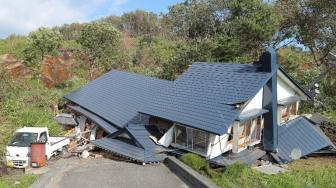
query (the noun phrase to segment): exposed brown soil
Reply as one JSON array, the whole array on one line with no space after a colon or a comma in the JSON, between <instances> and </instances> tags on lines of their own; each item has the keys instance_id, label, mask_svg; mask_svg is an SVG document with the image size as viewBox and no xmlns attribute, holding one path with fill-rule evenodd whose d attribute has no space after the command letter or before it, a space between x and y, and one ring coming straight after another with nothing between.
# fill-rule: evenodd
<instances>
[{"instance_id":1,"label":"exposed brown soil","mask_svg":"<svg viewBox=\"0 0 336 188\"><path fill-rule=\"evenodd\" d=\"M13 55L9 54L5 54L0 56L0 66L2 66L8 75L15 79L25 78L33 76L32 75L32 71L24 65L23 65L21 61L14 57Z\"/></svg>"},{"instance_id":2,"label":"exposed brown soil","mask_svg":"<svg viewBox=\"0 0 336 188\"><path fill-rule=\"evenodd\" d=\"M73 68L75 63L75 59L70 56L63 55L65 56L61 57L50 57L50 56L45 58L41 66L41 78L43 82L46 87L51 88L55 87L56 85L64 83L72 77Z\"/></svg>"}]
</instances>

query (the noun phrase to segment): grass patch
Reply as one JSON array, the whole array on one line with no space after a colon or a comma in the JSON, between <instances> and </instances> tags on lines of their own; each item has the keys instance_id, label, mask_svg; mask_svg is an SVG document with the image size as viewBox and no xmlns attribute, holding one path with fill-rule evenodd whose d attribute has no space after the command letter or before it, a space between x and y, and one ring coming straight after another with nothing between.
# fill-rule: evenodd
<instances>
[{"instance_id":1,"label":"grass patch","mask_svg":"<svg viewBox=\"0 0 336 188\"><path fill-rule=\"evenodd\" d=\"M203 167L207 165L207 162L201 157L197 155L190 153L186 153L188 154L185 154L179 159L183 162L192 168L197 171L200 171Z\"/></svg>"},{"instance_id":2,"label":"grass patch","mask_svg":"<svg viewBox=\"0 0 336 188\"><path fill-rule=\"evenodd\" d=\"M31 186L35 181L37 178L37 176L35 175L27 175L21 176L15 175L17 176L6 176L0 177L0 188L27 188Z\"/></svg>"},{"instance_id":3,"label":"grass patch","mask_svg":"<svg viewBox=\"0 0 336 188\"><path fill-rule=\"evenodd\" d=\"M75 89L85 84L86 80L75 77L64 84L62 86L51 89L46 88L40 80L36 78L19 80L13 80L7 77L0 80L0 98L0 126L2 127L0 131L1 135L0 140L0 152L3 153L6 145L13 134L18 128L26 126L48 127L51 136L57 136L62 134L60 127L53 119L53 112L51 106L54 104L64 104L65 100L63 96Z\"/></svg>"},{"instance_id":4,"label":"grass patch","mask_svg":"<svg viewBox=\"0 0 336 188\"><path fill-rule=\"evenodd\" d=\"M336 123L336 111L333 111L329 112L325 112L325 116L333 122Z\"/></svg>"},{"instance_id":5,"label":"grass patch","mask_svg":"<svg viewBox=\"0 0 336 188\"><path fill-rule=\"evenodd\" d=\"M205 175L218 185L222 187L242 188L243 187L260 187L264 188L273 187L321 187L336 187L336 166L335 159L321 158L312 158L308 160L299 160L289 165L291 172L274 175L268 175L256 171L244 164L234 164L224 169L217 170L209 168L209 164L202 158L194 154L184 154L180 159L183 162L200 173Z\"/></svg>"}]
</instances>

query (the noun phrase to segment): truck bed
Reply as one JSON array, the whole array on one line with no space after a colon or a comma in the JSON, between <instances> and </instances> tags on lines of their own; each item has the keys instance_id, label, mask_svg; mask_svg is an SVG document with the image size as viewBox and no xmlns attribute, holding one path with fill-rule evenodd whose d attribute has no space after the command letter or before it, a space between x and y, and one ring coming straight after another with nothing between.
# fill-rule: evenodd
<instances>
[{"instance_id":1,"label":"truck bed","mask_svg":"<svg viewBox=\"0 0 336 188\"><path fill-rule=\"evenodd\" d=\"M70 141L70 139L66 137L49 137L49 142L50 144L48 148L47 146L47 153L48 159L52 156L57 154L57 151L61 151L63 147L68 145Z\"/></svg>"},{"instance_id":2,"label":"truck bed","mask_svg":"<svg viewBox=\"0 0 336 188\"><path fill-rule=\"evenodd\" d=\"M65 137L49 137L49 141L51 145L53 145L63 141L69 138Z\"/></svg>"}]
</instances>

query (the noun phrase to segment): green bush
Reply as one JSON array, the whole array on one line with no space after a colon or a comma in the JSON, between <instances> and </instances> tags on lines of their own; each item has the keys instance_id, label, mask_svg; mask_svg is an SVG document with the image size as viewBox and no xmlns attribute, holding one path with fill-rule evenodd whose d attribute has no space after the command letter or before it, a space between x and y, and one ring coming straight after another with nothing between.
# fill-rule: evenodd
<instances>
[{"instance_id":1,"label":"green bush","mask_svg":"<svg viewBox=\"0 0 336 188\"><path fill-rule=\"evenodd\" d=\"M207 162L201 157L195 154L189 153L185 154L179 159L187 165L194 169L194 170L199 171L207 165Z\"/></svg>"},{"instance_id":2,"label":"green bush","mask_svg":"<svg viewBox=\"0 0 336 188\"><path fill-rule=\"evenodd\" d=\"M31 186L37 178L37 176L35 175L26 175L22 176L8 176L0 177L0 188L10 188L8 187L15 188L27 188ZM16 183L17 181L17 185Z\"/></svg>"}]
</instances>

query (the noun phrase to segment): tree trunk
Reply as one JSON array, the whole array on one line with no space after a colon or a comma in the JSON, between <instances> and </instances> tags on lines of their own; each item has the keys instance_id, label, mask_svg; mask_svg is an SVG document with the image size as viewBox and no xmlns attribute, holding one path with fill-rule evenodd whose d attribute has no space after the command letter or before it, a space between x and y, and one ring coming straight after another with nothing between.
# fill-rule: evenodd
<instances>
[{"instance_id":1,"label":"tree trunk","mask_svg":"<svg viewBox=\"0 0 336 188\"><path fill-rule=\"evenodd\" d=\"M94 76L94 70L95 60L91 61L90 60L89 68L88 81L89 81L93 80Z\"/></svg>"}]
</instances>

